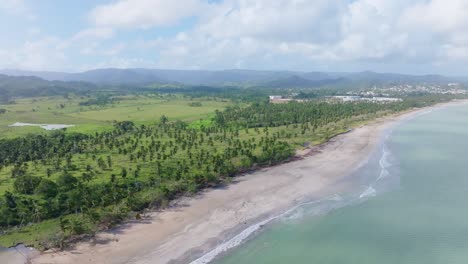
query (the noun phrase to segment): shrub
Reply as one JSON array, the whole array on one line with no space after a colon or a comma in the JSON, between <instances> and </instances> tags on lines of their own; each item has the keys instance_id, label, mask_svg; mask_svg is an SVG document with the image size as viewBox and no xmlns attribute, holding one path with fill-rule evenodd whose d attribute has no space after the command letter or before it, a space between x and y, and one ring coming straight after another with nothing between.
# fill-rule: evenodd
<instances>
[{"instance_id":1,"label":"shrub","mask_svg":"<svg viewBox=\"0 0 468 264\"><path fill-rule=\"evenodd\" d=\"M193 102L189 103L189 106L194 107L201 107L202 105L202 103L200 102Z\"/></svg>"}]
</instances>

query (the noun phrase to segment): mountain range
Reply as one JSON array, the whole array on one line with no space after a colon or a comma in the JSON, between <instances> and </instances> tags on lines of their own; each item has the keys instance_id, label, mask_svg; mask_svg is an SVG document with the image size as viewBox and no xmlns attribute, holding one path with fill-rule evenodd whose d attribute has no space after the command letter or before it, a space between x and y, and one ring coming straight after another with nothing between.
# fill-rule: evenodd
<instances>
[{"instance_id":1,"label":"mountain range","mask_svg":"<svg viewBox=\"0 0 468 264\"><path fill-rule=\"evenodd\" d=\"M0 102L8 102L10 98L17 97L39 96L46 95L64 95L70 92L77 91L87 91L94 90L98 87L95 84L78 81L71 81L67 82L63 81L50 81L34 76L12 76L0 74Z\"/></svg>"},{"instance_id":2,"label":"mountain range","mask_svg":"<svg viewBox=\"0 0 468 264\"><path fill-rule=\"evenodd\" d=\"M139 68L129 69L122 69L110 68L108 69L99 69L76 73L37 71L7 70L0 70L0 74L12 76L34 76L48 81L77 82L84 82L99 85L139 85L162 84L195 85L217 86L234 85L268 87L314 87L335 84L340 84L352 82L364 82L370 84L395 83L444 83L457 81L464 82L468 80L466 77L449 77L438 75L410 75L387 73L378 73L369 71L353 73L315 72L273 71L243 70L222 70L218 71L198 70L182 70L148 69Z\"/></svg>"}]
</instances>

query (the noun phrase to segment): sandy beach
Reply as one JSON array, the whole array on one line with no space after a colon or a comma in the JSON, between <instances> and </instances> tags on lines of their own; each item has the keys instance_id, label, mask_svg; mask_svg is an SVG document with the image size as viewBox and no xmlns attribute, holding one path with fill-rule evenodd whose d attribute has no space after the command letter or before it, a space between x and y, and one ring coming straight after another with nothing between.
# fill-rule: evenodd
<instances>
[{"instance_id":1,"label":"sandy beach","mask_svg":"<svg viewBox=\"0 0 468 264\"><path fill-rule=\"evenodd\" d=\"M130 263L189 263L201 257L221 243L229 239L248 227L268 217L285 211L298 203L329 196L346 187L344 179L370 156L384 131L399 121L419 114L428 109L421 109L383 118L334 138L327 143L309 150L309 153L301 153L301 158L295 161L264 169L235 178L232 184L221 188L207 190L195 197L181 199L170 208L161 212L154 212L142 221L129 222L115 229L97 234L91 241L80 242L72 249L61 252L45 252L31 261L35 264L56 263L107 263L111 264Z\"/></svg>"}]
</instances>

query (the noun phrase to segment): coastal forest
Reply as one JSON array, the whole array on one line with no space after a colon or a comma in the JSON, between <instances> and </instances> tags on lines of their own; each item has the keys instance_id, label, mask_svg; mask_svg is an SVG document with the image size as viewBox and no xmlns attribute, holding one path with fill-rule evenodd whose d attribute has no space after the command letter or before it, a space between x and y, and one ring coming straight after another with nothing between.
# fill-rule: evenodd
<instances>
[{"instance_id":1,"label":"coastal forest","mask_svg":"<svg viewBox=\"0 0 468 264\"><path fill-rule=\"evenodd\" d=\"M264 91L246 99L225 90L186 90L169 88L149 93L140 91L135 94L109 94L73 95L19 99L0 105L5 122L12 122L11 115L24 116L47 121L54 120L75 122L76 127L45 132L37 128L4 128L0 143L0 244L8 247L22 242L41 248L62 247L68 242L78 237L111 227L130 218L140 219L145 209L163 209L180 196L194 195L203 190L228 184L235 176L263 167L285 162L294 158L296 150L322 143L334 136L348 131L356 126L385 115L449 100L456 96L428 95L408 97L401 101L381 103L369 102L336 102L319 97L305 101L274 104L265 99Z\"/></svg>"}]
</instances>

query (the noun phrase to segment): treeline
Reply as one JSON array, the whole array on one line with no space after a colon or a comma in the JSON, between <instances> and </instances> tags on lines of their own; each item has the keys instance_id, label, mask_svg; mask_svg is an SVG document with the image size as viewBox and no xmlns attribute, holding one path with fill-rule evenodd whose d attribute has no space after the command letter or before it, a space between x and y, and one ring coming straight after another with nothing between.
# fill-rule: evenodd
<instances>
[{"instance_id":1,"label":"treeline","mask_svg":"<svg viewBox=\"0 0 468 264\"><path fill-rule=\"evenodd\" d=\"M247 107L242 107L236 106L227 108L225 111L216 111L215 120L218 125L242 128L265 127L275 127L296 124L306 124L316 128L331 123L357 116L372 114L385 111L388 112L396 112L416 107L422 107L450 100L456 98L456 96L450 95L426 95L415 97L409 97L400 102L375 103L373 102L349 102L345 103L322 100L313 100L306 102L292 102L280 104L264 103L254 103Z\"/></svg>"},{"instance_id":2,"label":"treeline","mask_svg":"<svg viewBox=\"0 0 468 264\"><path fill-rule=\"evenodd\" d=\"M268 89L264 88L260 89L256 88L246 88L235 86L183 86L179 87L166 87L150 88L146 87L134 88L131 90L134 92L146 92L153 93L155 92L163 94L180 94L188 97L197 98L211 97L218 98L226 99L234 101L247 102L263 101L267 101L268 95L276 93L277 89Z\"/></svg>"},{"instance_id":3,"label":"treeline","mask_svg":"<svg viewBox=\"0 0 468 264\"><path fill-rule=\"evenodd\" d=\"M257 103L253 104L248 107L231 107L222 112L216 112L215 120L218 124L244 128L261 127L274 127L295 124L303 124L307 123L316 128L326 124L359 115L363 115L391 109L396 105L384 105L372 103L341 103L319 102L314 101L301 103L297 102L292 102L283 104Z\"/></svg>"},{"instance_id":4,"label":"treeline","mask_svg":"<svg viewBox=\"0 0 468 264\"><path fill-rule=\"evenodd\" d=\"M100 94L95 97L96 98L91 98L85 101L79 103L80 106L91 106L95 105L100 106L105 106L105 105L113 103L115 101L111 95L109 94L104 94L106 95Z\"/></svg>"}]
</instances>

